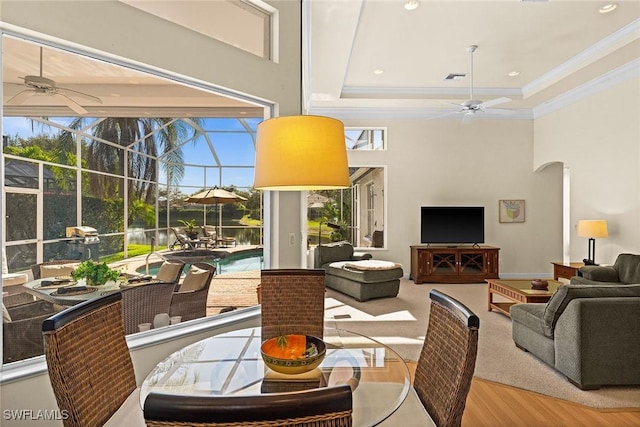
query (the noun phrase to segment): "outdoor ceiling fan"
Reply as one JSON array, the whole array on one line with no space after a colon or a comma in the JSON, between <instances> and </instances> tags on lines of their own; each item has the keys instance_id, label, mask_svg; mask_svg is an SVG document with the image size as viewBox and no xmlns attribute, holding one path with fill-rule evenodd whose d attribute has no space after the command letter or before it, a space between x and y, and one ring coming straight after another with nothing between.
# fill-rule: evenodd
<instances>
[{"instance_id":1,"label":"outdoor ceiling fan","mask_svg":"<svg viewBox=\"0 0 640 427\"><path fill-rule=\"evenodd\" d=\"M433 117L432 118L437 118L453 114L463 114L463 123L468 123L469 120L473 118L475 114L486 111L489 107L492 113L503 114L513 114L514 110L502 109L496 109L491 107L511 101L511 99L506 97L501 97L487 101L483 101L474 99L473 72L474 72L473 63L473 55L479 46L475 45L472 45L467 48L470 55L470 93L469 100L462 103L451 103L461 108L457 111L447 112L447 113Z\"/></svg>"},{"instance_id":2,"label":"outdoor ceiling fan","mask_svg":"<svg viewBox=\"0 0 640 427\"><path fill-rule=\"evenodd\" d=\"M93 102L102 104L101 99L92 95L67 88L57 86L56 82L43 76L43 48L40 46L40 72L38 76L32 75L28 75L24 77L18 77L24 80L24 83L7 83L14 85L27 87L7 101L7 105L20 105L24 103L31 97L37 95L54 96L65 105L77 113L81 115L89 113L81 104L71 97L79 97Z\"/></svg>"}]
</instances>

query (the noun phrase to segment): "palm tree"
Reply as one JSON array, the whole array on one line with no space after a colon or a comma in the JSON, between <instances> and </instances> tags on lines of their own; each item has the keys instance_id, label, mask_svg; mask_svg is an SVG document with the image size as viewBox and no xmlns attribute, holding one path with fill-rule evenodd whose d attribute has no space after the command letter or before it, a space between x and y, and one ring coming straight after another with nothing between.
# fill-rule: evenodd
<instances>
[{"instance_id":1,"label":"palm tree","mask_svg":"<svg viewBox=\"0 0 640 427\"><path fill-rule=\"evenodd\" d=\"M182 120L166 118L103 118L91 127L91 137L86 144L86 154L87 166L90 170L115 174L119 176L125 176L125 147L130 149L126 168L128 179L127 183L130 200L141 200L147 203L152 203L155 197L155 182L159 164L155 159L162 155L163 167L174 184L180 181L184 176L183 157L179 142L190 138L188 127ZM89 187L94 196L107 198L117 194L122 198L125 190L118 180L99 174L90 174ZM68 126L77 131L88 125L88 118L77 118ZM63 138L73 138L73 133L63 131ZM194 136L197 131L193 129Z\"/></svg>"}]
</instances>

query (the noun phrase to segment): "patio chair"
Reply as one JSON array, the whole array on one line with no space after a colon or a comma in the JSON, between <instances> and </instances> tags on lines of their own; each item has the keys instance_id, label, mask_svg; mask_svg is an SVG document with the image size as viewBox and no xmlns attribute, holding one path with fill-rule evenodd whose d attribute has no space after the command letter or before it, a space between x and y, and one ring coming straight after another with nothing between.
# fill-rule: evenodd
<instances>
[{"instance_id":1,"label":"patio chair","mask_svg":"<svg viewBox=\"0 0 640 427\"><path fill-rule=\"evenodd\" d=\"M133 365L125 338L121 313L122 293L112 293L73 306L45 320L42 326L45 344L45 353L50 380L59 410L66 415L62 421L65 427L81 427L111 425L116 426L144 426L144 420L140 406L139 388L137 388Z\"/></svg>"},{"instance_id":2,"label":"patio chair","mask_svg":"<svg viewBox=\"0 0 640 427\"><path fill-rule=\"evenodd\" d=\"M186 321L207 316L206 315L207 302L210 285L215 274L216 267L206 263L194 263L191 266L178 290L173 293L171 300L169 313L171 317L176 316L182 316L181 321Z\"/></svg>"},{"instance_id":3,"label":"patio chair","mask_svg":"<svg viewBox=\"0 0 640 427\"><path fill-rule=\"evenodd\" d=\"M173 282L162 282L158 283L149 283L138 286L125 288L120 291L122 295L122 316L124 324L124 330L126 335L139 332L138 325L146 323L153 323L155 315L163 313L169 313L173 293L178 285Z\"/></svg>"},{"instance_id":4,"label":"patio chair","mask_svg":"<svg viewBox=\"0 0 640 427\"><path fill-rule=\"evenodd\" d=\"M44 354L44 343L42 337L42 325L44 320L56 312L55 311L52 303L41 300L37 301L32 300L26 303L17 304L6 306L3 299L3 363L8 363L33 357L39 356Z\"/></svg>"},{"instance_id":5,"label":"patio chair","mask_svg":"<svg viewBox=\"0 0 640 427\"><path fill-rule=\"evenodd\" d=\"M79 260L52 260L30 266L32 271L34 280L42 279L52 277L63 276L70 275L73 270L81 261Z\"/></svg>"},{"instance_id":6,"label":"patio chair","mask_svg":"<svg viewBox=\"0 0 640 427\"><path fill-rule=\"evenodd\" d=\"M152 392L146 398L144 404L144 417L148 427L161 427L181 425L214 426L269 426L267 425L310 427L345 427L352 426L352 393L349 385L340 385L296 392L267 394L252 396L176 395Z\"/></svg>"},{"instance_id":7,"label":"patio chair","mask_svg":"<svg viewBox=\"0 0 640 427\"><path fill-rule=\"evenodd\" d=\"M451 297L436 290L431 290L430 294L431 302L429 322L424 343L417 364L413 389L424 407L437 426L460 426L474 371L477 353L479 325L479 318L460 302Z\"/></svg>"},{"instance_id":8,"label":"patio chair","mask_svg":"<svg viewBox=\"0 0 640 427\"><path fill-rule=\"evenodd\" d=\"M176 246L183 250L193 250L197 247L195 246L201 241L189 239L187 235L182 233L174 227L170 227L173 233L176 240L169 246L169 250L174 250Z\"/></svg>"},{"instance_id":9,"label":"patio chair","mask_svg":"<svg viewBox=\"0 0 640 427\"><path fill-rule=\"evenodd\" d=\"M260 297L261 305L262 339L266 340L280 335L291 334L302 334L323 338L324 316L325 281L325 271L321 269L271 269L261 271Z\"/></svg>"}]
</instances>

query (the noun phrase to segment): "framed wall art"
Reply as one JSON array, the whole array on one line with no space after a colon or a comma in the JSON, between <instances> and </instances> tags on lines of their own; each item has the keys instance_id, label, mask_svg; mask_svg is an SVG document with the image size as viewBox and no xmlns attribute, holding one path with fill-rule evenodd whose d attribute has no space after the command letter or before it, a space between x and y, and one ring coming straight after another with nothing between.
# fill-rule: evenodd
<instances>
[{"instance_id":1,"label":"framed wall art","mask_svg":"<svg viewBox=\"0 0 640 427\"><path fill-rule=\"evenodd\" d=\"M499 223L518 223L525 222L525 200L499 200Z\"/></svg>"}]
</instances>

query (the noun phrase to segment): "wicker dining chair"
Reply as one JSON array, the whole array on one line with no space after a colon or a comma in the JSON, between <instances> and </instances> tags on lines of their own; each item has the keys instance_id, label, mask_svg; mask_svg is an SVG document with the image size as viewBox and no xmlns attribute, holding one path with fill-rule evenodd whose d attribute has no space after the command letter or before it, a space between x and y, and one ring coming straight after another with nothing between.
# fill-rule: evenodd
<instances>
[{"instance_id":1,"label":"wicker dining chair","mask_svg":"<svg viewBox=\"0 0 640 427\"><path fill-rule=\"evenodd\" d=\"M417 365L413 387L423 405L437 426L442 427L451 427L460 426L474 371L477 353L479 322L479 318L464 305L455 299L436 290L430 290L431 302L429 320L426 336Z\"/></svg>"},{"instance_id":2,"label":"wicker dining chair","mask_svg":"<svg viewBox=\"0 0 640 427\"><path fill-rule=\"evenodd\" d=\"M162 282L158 283L152 283L131 287L124 288L120 292L122 295L122 316L124 323L125 334L127 335L139 332L138 325L145 323L153 323L155 315L163 313L169 314L172 295L178 284L173 282Z\"/></svg>"},{"instance_id":3,"label":"wicker dining chair","mask_svg":"<svg viewBox=\"0 0 640 427\"><path fill-rule=\"evenodd\" d=\"M85 427L102 426L108 421L121 425L135 426L143 424L143 417L139 402L139 390L136 386L134 370L124 333L121 311L121 293L112 293L73 306L46 319L42 325L45 344L45 354L50 380L60 413L65 415L62 420L64 427ZM126 419L126 424L119 424L113 419L124 413L122 417Z\"/></svg>"},{"instance_id":4,"label":"wicker dining chair","mask_svg":"<svg viewBox=\"0 0 640 427\"><path fill-rule=\"evenodd\" d=\"M351 389L347 384L295 392L267 394L252 396L181 395L175 395L151 392L146 398L144 405L144 416L148 427L163 427L180 425L199 426L239 426L248 427L255 426L338 427L352 427L352 396Z\"/></svg>"},{"instance_id":5,"label":"wicker dining chair","mask_svg":"<svg viewBox=\"0 0 640 427\"><path fill-rule=\"evenodd\" d=\"M25 303L15 304L5 306L3 297L3 309L6 309L7 320L3 318L3 363L7 363L43 355L44 353L44 343L42 337L42 325L44 320L54 314L55 310L52 303L42 300L34 301L33 299Z\"/></svg>"},{"instance_id":6,"label":"wicker dining chair","mask_svg":"<svg viewBox=\"0 0 640 427\"><path fill-rule=\"evenodd\" d=\"M260 295L261 307L262 340L266 340L280 335L291 334L298 334L315 336L323 338L324 319L325 273L324 269L267 269L261 271Z\"/></svg>"},{"instance_id":7,"label":"wicker dining chair","mask_svg":"<svg viewBox=\"0 0 640 427\"><path fill-rule=\"evenodd\" d=\"M193 263L187 273L183 281L178 290L173 293L170 305L170 316L181 316L181 322L203 317L206 317L207 301L210 287L217 268L207 263Z\"/></svg>"}]
</instances>

